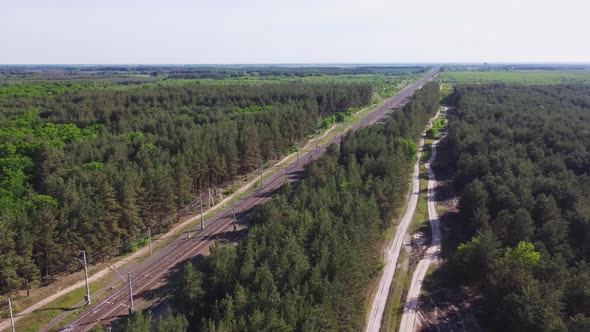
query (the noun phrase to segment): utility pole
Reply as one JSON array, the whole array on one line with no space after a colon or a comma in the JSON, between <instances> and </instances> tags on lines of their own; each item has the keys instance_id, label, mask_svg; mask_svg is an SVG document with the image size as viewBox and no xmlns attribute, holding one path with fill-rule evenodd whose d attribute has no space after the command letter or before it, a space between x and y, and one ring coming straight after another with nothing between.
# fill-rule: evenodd
<instances>
[{"instance_id":1,"label":"utility pole","mask_svg":"<svg viewBox=\"0 0 590 332\"><path fill-rule=\"evenodd\" d=\"M132 314L134 309L133 300L133 293L131 279L131 274L132 273L128 272L128 280L129 296L130 304L129 311L129 315L131 315Z\"/></svg>"},{"instance_id":2,"label":"utility pole","mask_svg":"<svg viewBox=\"0 0 590 332\"><path fill-rule=\"evenodd\" d=\"M200 192L200 202L201 218L201 230L204 230L205 226L204 224L203 209L202 192L201 190Z\"/></svg>"},{"instance_id":3,"label":"utility pole","mask_svg":"<svg viewBox=\"0 0 590 332\"><path fill-rule=\"evenodd\" d=\"M8 299L8 304L10 317L12 332L15 332L14 317L13 319L12 304L10 296Z\"/></svg>"},{"instance_id":4,"label":"utility pole","mask_svg":"<svg viewBox=\"0 0 590 332\"><path fill-rule=\"evenodd\" d=\"M86 294L87 292L86 299L87 305L90 305L91 303L90 293L88 275L87 268L87 264L86 255L85 251L82 251L83 255L83 261L85 277L86 289Z\"/></svg>"},{"instance_id":5,"label":"utility pole","mask_svg":"<svg viewBox=\"0 0 590 332\"><path fill-rule=\"evenodd\" d=\"M151 226L148 226L148 233L149 243L150 255L152 255L153 251L152 245L151 230Z\"/></svg>"},{"instance_id":6,"label":"utility pole","mask_svg":"<svg viewBox=\"0 0 590 332\"><path fill-rule=\"evenodd\" d=\"M225 207L224 196L223 198L222 191L220 190L218 190L218 192L222 206L223 207Z\"/></svg>"},{"instance_id":7,"label":"utility pole","mask_svg":"<svg viewBox=\"0 0 590 332\"><path fill-rule=\"evenodd\" d=\"M236 221L235 208L235 204L236 203L232 204L233 221L233 228L234 232L235 232L237 228Z\"/></svg>"},{"instance_id":8,"label":"utility pole","mask_svg":"<svg viewBox=\"0 0 590 332\"><path fill-rule=\"evenodd\" d=\"M285 168L285 181L288 181L288 164Z\"/></svg>"},{"instance_id":9,"label":"utility pole","mask_svg":"<svg viewBox=\"0 0 590 332\"><path fill-rule=\"evenodd\" d=\"M296 162L298 165L299 161L299 148L297 151L297 158Z\"/></svg>"},{"instance_id":10,"label":"utility pole","mask_svg":"<svg viewBox=\"0 0 590 332\"><path fill-rule=\"evenodd\" d=\"M208 199L208 208L209 210L210 206L215 204L214 199L211 193L210 186L208 189L209 198Z\"/></svg>"}]
</instances>

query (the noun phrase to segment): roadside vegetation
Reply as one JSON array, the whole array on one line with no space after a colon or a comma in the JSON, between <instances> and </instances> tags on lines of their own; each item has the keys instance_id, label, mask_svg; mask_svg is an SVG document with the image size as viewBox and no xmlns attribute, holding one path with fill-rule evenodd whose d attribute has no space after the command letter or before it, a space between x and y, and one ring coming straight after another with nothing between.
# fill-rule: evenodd
<instances>
[{"instance_id":1,"label":"roadside vegetation","mask_svg":"<svg viewBox=\"0 0 590 332\"><path fill-rule=\"evenodd\" d=\"M413 270L420 258L420 251L414 251L422 246L414 246L413 240L410 240L410 250L405 244L400 255L399 262L393 282L391 287L383 320L382 331L398 331L405 304L405 296L410 286ZM408 235L411 237L420 231L421 237L428 245L428 239L431 235L428 211L427 198L428 176L427 171L424 165L431 158L431 149L432 143L442 135L442 131L446 126L445 114L441 111L440 116L433 123L432 131L427 130L420 161L419 173L420 183L420 192L417 203L415 212L408 230Z\"/></svg>"},{"instance_id":2,"label":"roadside vegetation","mask_svg":"<svg viewBox=\"0 0 590 332\"><path fill-rule=\"evenodd\" d=\"M460 192L459 217L465 230L471 235L471 239L458 246L449 266L450 277L476 289L484 296L479 318L483 326L494 330L527 331L588 331L590 327L589 305L590 301L590 269L587 260L590 255L590 199L588 171L590 167L590 85L549 86L485 85L458 85L453 96L458 108L449 125L448 145L452 169L456 169L455 188Z\"/></svg>"}]
</instances>

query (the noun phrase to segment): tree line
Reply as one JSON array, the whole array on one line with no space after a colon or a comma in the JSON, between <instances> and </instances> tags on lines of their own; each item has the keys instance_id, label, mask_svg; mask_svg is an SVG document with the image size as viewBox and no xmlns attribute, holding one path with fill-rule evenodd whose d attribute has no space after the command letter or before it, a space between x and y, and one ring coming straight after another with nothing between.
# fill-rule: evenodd
<instances>
[{"instance_id":1,"label":"tree line","mask_svg":"<svg viewBox=\"0 0 590 332\"><path fill-rule=\"evenodd\" d=\"M461 192L459 204L460 215L465 227L473 236L470 241L459 246L452 263L455 277L480 289L484 297L484 311L480 316L484 325L496 330L525 331L590 331L590 208L590 85L545 86L493 85L457 86L453 97L459 108L449 123L448 143L453 167L456 171L455 186Z\"/></svg>"},{"instance_id":2,"label":"tree line","mask_svg":"<svg viewBox=\"0 0 590 332\"><path fill-rule=\"evenodd\" d=\"M91 260L99 253L112 255L119 254L118 242L165 218L195 199L199 189L221 186L260 167L263 163L291 151L317 129L322 119L366 105L371 101L373 90L370 84L327 83L309 84L300 83L282 84L228 85L181 84L166 86L147 85L132 87L85 88L81 85L59 85L65 89L55 92L43 86L33 90L44 92L0 95L0 292L14 289L78 265L73 258L79 256L79 250L86 250ZM130 250L138 243L130 243L124 250Z\"/></svg>"},{"instance_id":3,"label":"tree line","mask_svg":"<svg viewBox=\"0 0 590 332\"><path fill-rule=\"evenodd\" d=\"M150 82L173 82L179 80L193 80L200 79L213 80L270 78L274 80L282 78L301 78L315 76L334 77L339 76L378 75L382 77L389 76L404 76L422 73L426 71L428 67L420 66L367 66L327 67L323 66L315 67L308 66L302 67L267 66L181 66L165 65L161 66L153 65L112 66L68 65L6 66L0 65L0 95L2 86L11 85L17 82L35 82L39 83L54 82L60 82L67 84L78 82L93 84L97 83L111 85L138 85Z\"/></svg>"},{"instance_id":4,"label":"tree line","mask_svg":"<svg viewBox=\"0 0 590 332\"><path fill-rule=\"evenodd\" d=\"M372 279L380 273L380 248L384 231L403 206L417 150L416 142L428 121L438 109L438 83L429 83L416 93L411 102L384 123L361 129L346 136L339 146L331 145L325 155L307 166L303 179L297 186L285 185L278 194L255 213L248 236L236 246L224 245L213 247L210 255L200 262L186 264L174 288L174 308L187 319L191 330L212 331L309 331L327 330L356 331L363 329L366 315L364 308Z\"/></svg>"}]
</instances>

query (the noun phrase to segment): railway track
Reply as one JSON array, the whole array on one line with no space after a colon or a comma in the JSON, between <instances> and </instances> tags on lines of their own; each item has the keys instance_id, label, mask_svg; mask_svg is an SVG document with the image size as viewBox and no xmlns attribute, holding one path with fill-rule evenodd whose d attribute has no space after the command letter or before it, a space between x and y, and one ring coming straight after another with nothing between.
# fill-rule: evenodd
<instances>
[{"instance_id":1,"label":"railway track","mask_svg":"<svg viewBox=\"0 0 590 332\"><path fill-rule=\"evenodd\" d=\"M181 236L159 251L139 262L130 264L119 270L125 273L131 273L135 301L142 301L147 304L155 302L155 298L145 299L145 295L156 290L167 282L167 278L177 271L182 263L198 255L206 255L211 245L221 238L231 241L235 241L247 234L247 228L234 231L232 206L228 206L207 221L206 228L195 237ZM340 142L343 134L334 137L318 148L301 155L298 162L294 161L284 167L284 171L277 172L264 181L260 188L234 203L236 214L236 219L246 220L254 209L270 199L273 193L286 181L294 182L299 180L306 164L322 155L330 144ZM99 324L103 325L108 324L120 316L129 313L129 294L126 286L119 280L119 288L102 300L90 306L59 331L88 331ZM383 103L380 108L356 123L351 127L352 131L368 126L380 120L394 108L404 105L418 88L438 75L438 68L434 68L417 81ZM197 227L189 232L198 232Z\"/></svg>"}]
</instances>

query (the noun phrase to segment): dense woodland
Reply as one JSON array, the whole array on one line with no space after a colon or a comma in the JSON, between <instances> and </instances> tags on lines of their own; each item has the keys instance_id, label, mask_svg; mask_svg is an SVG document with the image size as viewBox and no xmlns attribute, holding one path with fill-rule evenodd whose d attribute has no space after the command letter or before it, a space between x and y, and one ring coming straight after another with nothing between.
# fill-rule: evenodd
<instances>
[{"instance_id":1,"label":"dense woodland","mask_svg":"<svg viewBox=\"0 0 590 332\"><path fill-rule=\"evenodd\" d=\"M74 257L80 257L79 249L87 250L91 263L104 254L118 254L120 240L162 220L195 199L198 189L219 186L260 167L262 163L291 151L322 124L322 119L368 104L374 95L370 84L319 83L315 84L293 83L242 85L175 84L167 86L107 87L41 83L2 87L3 91L13 89L13 93L0 94L0 292L18 288L72 266L80 268ZM131 250L134 242L122 250Z\"/></svg>"},{"instance_id":2,"label":"dense woodland","mask_svg":"<svg viewBox=\"0 0 590 332\"><path fill-rule=\"evenodd\" d=\"M428 68L424 66L316 66L296 67L265 65L255 66L233 65L224 66L170 65L132 65L128 66L116 65L30 65L26 66L12 65L0 65L0 86L7 83L11 84L17 82L37 82L60 81L65 83L78 82L116 84L126 85L160 81L193 79L210 79L214 80L259 78L260 77L273 79L288 78L297 78L315 76L334 77L342 75L394 75L424 72Z\"/></svg>"},{"instance_id":3,"label":"dense woodland","mask_svg":"<svg viewBox=\"0 0 590 332\"><path fill-rule=\"evenodd\" d=\"M456 117L450 120L449 148L456 170L456 186L462 193L459 204L460 214L466 228L474 235L470 241L459 246L453 262L455 277L481 289L485 303L481 319L485 325L499 331L590 331L590 325L590 176L590 85L550 86L478 85L474 86L458 86L453 97L458 106Z\"/></svg>"},{"instance_id":4,"label":"dense woodland","mask_svg":"<svg viewBox=\"0 0 590 332\"><path fill-rule=\"evenodd\" d=\"M416 142L429 119L438 109L438 83L427 83L401 112L397 112L385 123L362 129L346 136L339 147L333 144L321 158L307 166L303 180L295 188L288 185L256 213L248 237L237 246L222 246L213 248L211 255L197 265L188 264L184 269L175 288L174 305L189 321L191 330L214 331L318 331L323 330L358 331L363 329L365 322L365 305L370 281L381 269L379 244L383 233L403 205L417 149Z\"/></svg>"}]
</instances>

